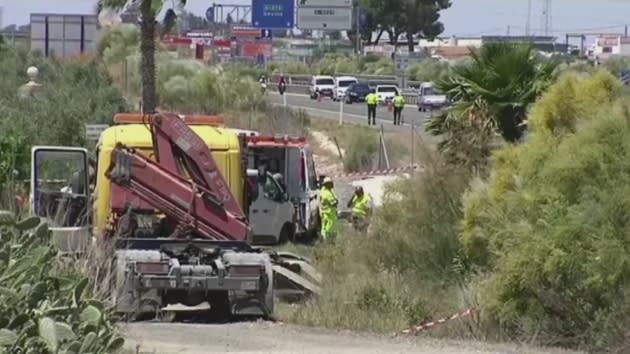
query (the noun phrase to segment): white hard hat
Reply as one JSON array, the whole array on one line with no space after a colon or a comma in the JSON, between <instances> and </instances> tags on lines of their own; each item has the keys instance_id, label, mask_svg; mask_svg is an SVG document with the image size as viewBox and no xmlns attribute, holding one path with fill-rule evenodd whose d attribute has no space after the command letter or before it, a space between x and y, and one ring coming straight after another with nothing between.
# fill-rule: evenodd
<instances>
[{"instance_id":1,"label":"white hard hat","mask_svg":"<svg viewBox=\"0 0 630 354\"><path fill-rule=\"evenodd\" d=\"M330 183L332 183L333 182L331 178L329 177L325 177L323 180L323 184Z\"/></svg>"}]
</instances>

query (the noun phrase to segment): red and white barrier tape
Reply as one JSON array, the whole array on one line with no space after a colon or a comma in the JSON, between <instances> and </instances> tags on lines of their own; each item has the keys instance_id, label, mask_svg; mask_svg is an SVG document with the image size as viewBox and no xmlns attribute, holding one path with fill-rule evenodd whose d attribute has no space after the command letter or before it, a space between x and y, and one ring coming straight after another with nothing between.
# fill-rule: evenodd
<instances>
[{"instance_id":1,"label":"red and white barrier tape","mask_svg":"<svg viewBox=\"0 0 630 354\"><path fill-rule=\"evenodd\" d=\"M397 333L394 333L394 336L400 335L415 335L426 330L431 328L437 325L443 324L451 320L472 316L478 311L475 307L471 307L465 311L455 314L449 317L442 318L434 321L428 322L424 322L416 326L409 328L403 330Z\"/></svg>"},{"instance_id":2,"label":"red and white barrier tape","mask_svg":"<svg viewBox=\"0 0 630 354\"><path fill-rule=\"evenodd\" d=\"M348 173L329 176L329 177L334 178L338 178L361 177L377 175L387 175L416 170L419 169L419 166L409 166L405 167L393 168L388 169L376 170L360 172L354 172Z\"/></svg>"}]
</instances>

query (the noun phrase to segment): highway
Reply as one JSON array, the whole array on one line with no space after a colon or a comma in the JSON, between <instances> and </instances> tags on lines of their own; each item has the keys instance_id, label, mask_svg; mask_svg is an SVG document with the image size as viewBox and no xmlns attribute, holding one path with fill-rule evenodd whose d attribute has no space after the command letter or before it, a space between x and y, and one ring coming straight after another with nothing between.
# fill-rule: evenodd
<instances>
[{"instance_id":1,"label":"highway","mask_svg":"<svg viewBox=\"0 0 630 354\"><path fill-rule=\"evenodd\" d=\"M308 96L303 94L299 94L285 93L286 103L290 108L302 109L310 114L318 117L339 120L340 103L325 98L321 101L313 100ZM367 108L365 103L355 103L353 104L343 104L343 116L344 122L349 122L363 124L367 124ZM416 105L407 105L403 111L403 125L408 126L412 123L417 127L423 123L430 113L419 112ZM385 106L379 106L377 109L377 124L381 124L393 126L393 112L389 112ZM273 104L280 105L284 105L284 98L276 92L268 92Z\"/></svg>"}]
</instances>

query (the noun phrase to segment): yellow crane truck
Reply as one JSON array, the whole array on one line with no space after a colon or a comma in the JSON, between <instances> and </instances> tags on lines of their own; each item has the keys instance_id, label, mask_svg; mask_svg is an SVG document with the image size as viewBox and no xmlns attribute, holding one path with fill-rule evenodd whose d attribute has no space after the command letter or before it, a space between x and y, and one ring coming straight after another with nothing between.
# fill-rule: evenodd
<instances>
[{"instance_id":1,"label":"yellow crane truck","mask_svg":"<svg viewBox=\"0 0 630 354\"><path fill-rule=\"evenodd\" d=\"M282 187L268 172L247 170L247 143L243 137L224 127L222 117L201 115L183 116L169 113L149 115L125 113L116 115L115 124L102 132L95 151L96 159L91 165L86 148L51 146L33 146L30 201L33 213L52 221L54 237L62 252L73 252L81 249L98 236L113 237L116 244L117 276L117 310L122 313L156 311L177 303L194 306L207 302L216 316L237 314L269 316L273 314L273 299L277 296L301 297L318 293L320 277L306 259L287 253L280 253L252 247L252 232L247 211L254 198L262 194L273 194L278 203L290 204Z\"/></svg>"}]
</instances>

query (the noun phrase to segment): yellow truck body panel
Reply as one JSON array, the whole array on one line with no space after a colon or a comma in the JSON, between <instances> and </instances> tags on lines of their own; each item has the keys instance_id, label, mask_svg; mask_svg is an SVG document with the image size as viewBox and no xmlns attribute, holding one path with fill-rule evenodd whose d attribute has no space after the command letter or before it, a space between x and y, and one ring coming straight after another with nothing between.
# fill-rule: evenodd
<instances>
[{"instance_id":1,"label":"yellow truck body panel","mask_svg":"<svg viewBox=\"0 0 630 354\"><path fill-rule=\"evenodd\" d=\"M95 200L93 205L94 227L94 235L101 235L106 228L111 214L110 202L111 196L111 183L104 174L111 163L111 152L117 143L121 143L153 159L152 139L149 127L144 124L122 124L107 128L101 135L97 146L98 162L95 188L94 193ZM225 178L236 200L242 201L244 196L244 186L242 173L240 144L237 134L226 128L207 125L190 125L191 129L204 140L211 150L219 169Z\"/></svg>"}]
</instances>

